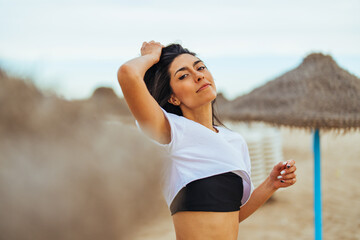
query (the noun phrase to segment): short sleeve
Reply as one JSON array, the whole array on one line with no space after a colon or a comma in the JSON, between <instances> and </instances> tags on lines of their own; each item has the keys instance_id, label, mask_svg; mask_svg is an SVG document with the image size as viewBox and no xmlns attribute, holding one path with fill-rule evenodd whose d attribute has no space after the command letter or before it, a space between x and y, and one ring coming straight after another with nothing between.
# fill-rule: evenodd
<instances>
[{"instance_id":1,"label":"short sleeve","mask_svg":"<svg viewBox=\"0 0 360 240\"><path fill-rule=\"evenodd\" d=\"M251 189L250 194L252 194L252 193L255 189L253 182L251 180Z\"/></svg>"},{"instance_id":2,"label":"short sleeve","mask_svg":"<svg viewBox=\"0 0 360 240\"><path fill-rule=\"evenodd\" d=\"M166 110L161 107L160 107L164 114L170 125L170 129L171 139L169 143L167 144L163 144L149 137L143 130L140 126L137 120L135 120L135 123L139 131L143 133L150 141L161 147L167 149L165 150L171 151L179 141L183 134L183 124L182 117L172 113L168 113Z\"/></svg>"},{"instance_id":3,"label":"short sleeve","mask_svg":"<svg viewBox=\"0 0 360 240\"><path fill-rule=\"evenodd\" d=\"M242 150L243 158L245 161L246 166L250 174L251 174L251 160L249 151L247 143L244 137L241 136L242 140Z\"/></svg>"}]
</instances>

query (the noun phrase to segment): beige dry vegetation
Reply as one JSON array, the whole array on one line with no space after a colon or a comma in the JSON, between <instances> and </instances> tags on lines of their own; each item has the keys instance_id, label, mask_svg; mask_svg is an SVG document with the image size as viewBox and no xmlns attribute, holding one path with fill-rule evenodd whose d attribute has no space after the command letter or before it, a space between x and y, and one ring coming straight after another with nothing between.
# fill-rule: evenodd
<instances>
[{"instance_id":1,"label":"beige dry vegetation","mask_svg":"<svg viewBox=\"0 0 360 240\"><path fill-rule=\"evenodd\" d=\"M160 175L164 155L150 142L145 139L134 126L125 125L120 121L114 121L115 115L110 111L100 111L96 102L86 101L67 101L52 94L40 92L31 82L9 76L0 71L0 213L0 239L118 239L132 239L131 235L144 224L157 218L158 209L165 204L161 196ZM123 117L129 121L130 117Z\"/></svg>"}]
</instances>

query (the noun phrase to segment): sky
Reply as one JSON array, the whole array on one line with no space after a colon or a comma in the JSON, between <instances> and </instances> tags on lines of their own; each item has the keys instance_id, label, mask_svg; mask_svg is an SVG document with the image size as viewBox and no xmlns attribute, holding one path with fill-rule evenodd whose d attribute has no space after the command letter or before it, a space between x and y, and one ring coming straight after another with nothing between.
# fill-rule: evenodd
<instances>
[{"instance_id":1,"label":"sky","mask_svg":"<svg viewBox=\"0 0 360 240\"><path fill-rule=\"evenodd\" d=\"M291 1L287 0L219 1L173 1L157 0L153 1L73 0L0 0L0 66L11 74L32 79L40 88L50 90L67 99L77 99L90 97L93 91L100 86L112 87L118 95L123 96L116 77L117 69L125 62L140 55L140 49L144 41L156 40L164 45L176 42L196 53L203 60L214 77L218 92L222 92L230 100L240 95L245 94L269 81L298 66L307 55L313 52L320 52L331 55L340 66L359 77L360 69L360 0L315 0Z\"/></svg>"}]
</instances>

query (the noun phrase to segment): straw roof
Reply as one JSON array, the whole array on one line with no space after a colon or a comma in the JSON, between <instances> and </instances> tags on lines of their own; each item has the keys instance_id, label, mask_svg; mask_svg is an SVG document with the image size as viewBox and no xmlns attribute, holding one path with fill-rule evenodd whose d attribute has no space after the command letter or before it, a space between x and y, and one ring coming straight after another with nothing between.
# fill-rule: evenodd
<instances>
[{"instance_id":1,"label":"straw roof","mask_svg":"<svg viewBox=\"0 0 360 240\"><path fill-rule=\"evenodd\" d=\"M118 97L112 88L106 87L99 87L95 89L91 97L87 99L75 100L71 101L75 104L79 104L85 108L93 109L90 111L95 114L96 117L104 118L104 117L108 118L110 115L112 119L113 118L131 117L131 113L124 99Z\"/></svg>"},{"instance_id":2,"label":"straw roof","mask_svg":"<svg viewBox=\"0 0 360 240\"><path fill-rule=\"evenodd\" d=\"M221 116L224 113L228 112L228 108L230 105L231 101L230 101L226 98L222 92L218 92L217 95L216 100L214 105L216 113L217 112L220 113Z\"/></svg>"},{"instance_id":3,"label":"straw roof","mask_svg":"<svg viewBox=\"0 0 360 240\"><path fill-rule=\"evenodd\" d=\"M238 97L231 102L231 110L224 115L233 120L239 120L248 122L253 121L262 121L277 126L285 125L289 127L308 128L319 128L323 130L338 129L345 131L354 130L360 127L360 79L338 66L331 56L318 53L312 53L306 57L298 67L278 77L262 86L255 89L248 94Z\"/></svg>"}]
</instances>

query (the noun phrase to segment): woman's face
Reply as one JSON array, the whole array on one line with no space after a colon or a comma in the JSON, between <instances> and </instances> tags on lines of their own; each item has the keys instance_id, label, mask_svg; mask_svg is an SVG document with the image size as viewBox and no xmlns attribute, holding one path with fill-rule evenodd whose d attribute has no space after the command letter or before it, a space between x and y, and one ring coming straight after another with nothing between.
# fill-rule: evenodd
<instances>
[{"instance_id":1,"label":"woman's face","mask_svg":"<svg viewBox=\"0 0 360 240\"><path fill-rule=\"evenodd\" d=\"M169 101L173 104L178 106L182 104L191 109L196 108L209 103L216 98L216 88L213 77L202 61L198 58L190 54L181 54L175 58L171 64L169 69L170 75L170 85L173 91L173 94ZM205 84L211 84L206 87L200 90L199 89Z\"/></svg>"}]
</instances>

